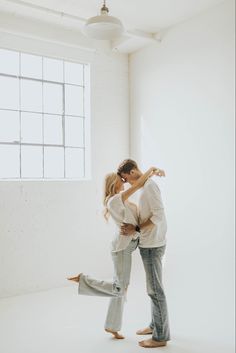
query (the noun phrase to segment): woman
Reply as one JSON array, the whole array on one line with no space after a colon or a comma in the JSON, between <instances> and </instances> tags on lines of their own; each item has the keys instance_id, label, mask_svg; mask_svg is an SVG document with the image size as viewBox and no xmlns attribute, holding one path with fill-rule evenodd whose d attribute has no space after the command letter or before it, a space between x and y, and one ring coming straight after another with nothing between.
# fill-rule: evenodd
<instances>
[{"instance_id":1,"label":"woman","mask_svg":"<svg viewBox=\"0 0 236 353\"><path fill-rule=\"evenodd\" d=\"M141 176L129 189L124 191L124 182L119 175L112 173L107 175L105 181L105 193L104 197L105 215L106 220L110 214L117 227L115 235L112 241L112 258L114 266L114 282L99 281L81 273L80 275L67 279L79 283L79 294L111 297L105 324L105 331L110 333L117 339L125 338L119 332L121 328L125 295L129 284L131 269L131 264L132 252L137 248L139 239L138 214L136 205L128 201L128 198L144 185L148 178L154 175L163 176L165 175L163 171L152 166L148 171ZM136 232L130 236L121 235L120 227L125 223L136 225Z\"/></svg>"}]
</instances>

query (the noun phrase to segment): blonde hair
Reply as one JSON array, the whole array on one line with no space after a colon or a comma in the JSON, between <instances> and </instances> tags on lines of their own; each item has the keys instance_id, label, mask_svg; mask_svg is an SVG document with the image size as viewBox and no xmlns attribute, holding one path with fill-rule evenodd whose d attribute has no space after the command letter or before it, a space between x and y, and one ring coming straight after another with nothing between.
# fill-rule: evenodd
<instances>
[{"instance_id":1,"label":"blonde hair","mask_svg":"<svg viewBox=\"0 0 236 353\"><path fill-rule=\"evenodd\" d=\"M104 189L104 205L105 207L104 212L104 216L107 221L109 216L109 211L107 205L110 198L116 194L116 184L118 176L116 173L109 173L111 174L107 174L105 178Z\"/></svg>"}]
</instances>

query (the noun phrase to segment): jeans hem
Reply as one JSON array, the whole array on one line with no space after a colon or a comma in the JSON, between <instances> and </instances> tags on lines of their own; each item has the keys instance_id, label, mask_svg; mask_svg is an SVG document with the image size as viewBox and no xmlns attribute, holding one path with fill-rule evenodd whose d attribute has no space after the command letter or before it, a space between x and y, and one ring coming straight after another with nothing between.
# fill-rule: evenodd
<instances>
[{"instance_id":1,"label":"jeans hem","mask_svg":"<svg viewBox=\"0 0 236 353\"><path fill-rule=\"evenodd\" d=\"M107 325L103 328L106 330L106 329L111 330L115 332L117 332L121 330L121 327L117 328L112 327L112 325Z\"/></svg>"},{"instance_id":2,"label":"jeans hem","mask_svg":"<svg viewBox=\"0 0 236 353\"><path fill-rule=\"evenodd\" d=\"M166 342L171 340L171 338L165 338L167 339L163 338L160 339L159 337L159 339L154 337L152 337L152 340L160 342L164 342L162 341Z\"/></svg>"}]
</instances>

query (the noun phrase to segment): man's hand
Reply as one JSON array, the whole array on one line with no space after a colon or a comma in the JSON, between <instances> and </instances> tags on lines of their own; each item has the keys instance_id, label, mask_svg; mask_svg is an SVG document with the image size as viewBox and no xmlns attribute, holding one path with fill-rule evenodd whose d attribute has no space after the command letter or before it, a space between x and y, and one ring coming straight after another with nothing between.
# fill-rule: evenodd
<instances>
[{"instance_id":1,"label":"man's hand","mask_svg":"<svg viewBox=\"0 0 236 353\"><path fill-rule=\"evenodd\" d=\"M119 234L127 236L133 235L136 231L136 227L134 225L125 223L121 226L121 233Z\"/></svg>"}]
</instances>

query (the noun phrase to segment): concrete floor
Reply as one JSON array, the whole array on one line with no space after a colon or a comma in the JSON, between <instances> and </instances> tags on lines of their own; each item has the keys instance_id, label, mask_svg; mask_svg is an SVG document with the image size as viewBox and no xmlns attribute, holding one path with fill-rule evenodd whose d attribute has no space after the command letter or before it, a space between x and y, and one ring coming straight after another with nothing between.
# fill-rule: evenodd
<instances>
[{"instance_id":1,"label":"concrete floor","mask_svg":"<svg viewBox=\"0 0 236 353\"><path fill-rule=\"evenodd\" d=\"M146 350L138 346L138 340L143 338L134 334L136 330L145 326L149 316L149 301L145 294L136 287L131 287L126 306L122 333L126 336L125 340L115 340L102 330L108 302L108 298L101 298L77 296L77 285L71 284L71 286L4 299L0 299L0 353L7 353L116 353L120 352L131 353L138 353ZM204 331L204 335L196 330L194 334L186 329L183 333L172 327L172 339L166 347L154 349L161 352L172 353L233 353L235 348L218 338L212 337L212 327L208 333Z\"/></svg>"}]
</instances>

